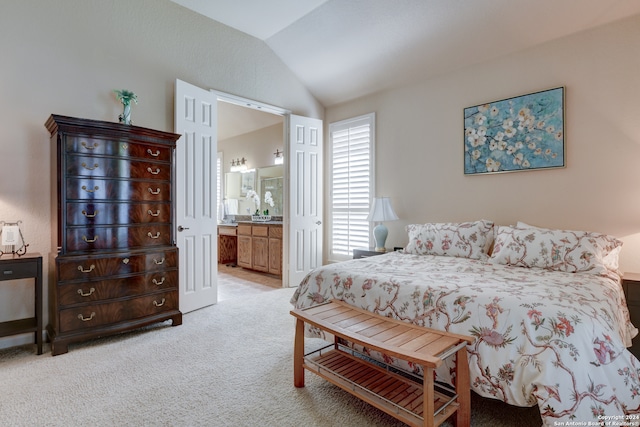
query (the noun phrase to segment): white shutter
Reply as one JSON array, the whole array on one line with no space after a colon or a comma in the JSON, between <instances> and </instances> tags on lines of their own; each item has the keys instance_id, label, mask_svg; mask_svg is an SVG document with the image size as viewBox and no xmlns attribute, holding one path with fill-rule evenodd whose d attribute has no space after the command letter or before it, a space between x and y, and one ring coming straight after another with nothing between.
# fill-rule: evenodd
<instances>
[{"instance_id":1,"label":"white shutter","mask_svg":"<svg viewBox=\"0 0 640 427\"><path fill-rule=\"evenodd\" d=\"M330 124L331 154L331 205L330 210L331 226L331 238L329 259L334 260L343 260L351 257L354 248L368 248L370 244L370 224L366 219L370 209L371 196L373 189L373 156L375 115L372 113L365 116Z\"/></svg>"}]
</instances>

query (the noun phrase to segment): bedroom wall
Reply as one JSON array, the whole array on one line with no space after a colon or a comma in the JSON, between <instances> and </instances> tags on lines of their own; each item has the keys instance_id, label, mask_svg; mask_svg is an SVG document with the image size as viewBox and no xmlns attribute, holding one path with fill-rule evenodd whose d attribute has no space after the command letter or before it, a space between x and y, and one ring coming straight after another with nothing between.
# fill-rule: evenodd
<instances>
[{"instance_id":1,"label":"bedroom wall","mask_svg":"<svg viewBox=\"0 0 640 427\"><path fill-rule=\"evenodd\" d=\"M123 106L114 98L113 89L128 89L137 93L140 102L132 107L132 119L135 125L173 132L174 114L174 87L176 78L204 88L211 88L288 109L297 114L322 118L324 109L263 42L226 26L214 22L167 0L55 0L0 0L0 168L0 221L22 220L25 239L30 244L29 252L42 252L46 266L51 254L49 136L44 124L51 113L116 122ZM0 285L0 321L31 316L32 289L17 285ZM0 340L0 347L17 342L30 342L30 336ZM50 281L45 267L45 289Z\"/></svg>"},{"instance_id":2,"label":"bedroom wall","mask_svg":"<svg viewBox=\"0 0 640 427\"><path fill-rule=\"evenodd\" d=\"M390 196L399 221L387 223L389 230L388 246L404 246L407 242L404 226L411 223L461 221L485 218L500 224L512 224L519 220L545 227L599 231L617 236L625 242L620 258L622 270L640 272L640 179L637 172L640 159L640 16L634 17L432 79L377 94L326 109L325 124L375 111L377 115L376 168L376 196ZM551 88L565 85L566 111L565 119L566 167L562 169L468 176L463 175L463 108Z\"/></svg>"}]
</instances>

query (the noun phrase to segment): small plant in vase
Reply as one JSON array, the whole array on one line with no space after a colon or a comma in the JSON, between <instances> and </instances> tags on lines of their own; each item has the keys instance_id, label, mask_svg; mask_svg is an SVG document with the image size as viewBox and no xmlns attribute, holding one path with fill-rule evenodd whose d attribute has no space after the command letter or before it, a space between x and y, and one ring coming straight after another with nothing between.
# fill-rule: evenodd
<instances>
[{"instance_id":1,"label":"small plant in vase","mask_svg":"<svg viewBox=\"0 0 640 427\"><path fill-rule=\"evenodd\" d=\"M120 101L123 105L123 113L119 117L119 122L126 124L132 124L131 119L131 103L132 101L137 104L137 96L134 92L123 89L124 90L113 90L116 95L116 99Z\"/></svg>"}]
</instances>

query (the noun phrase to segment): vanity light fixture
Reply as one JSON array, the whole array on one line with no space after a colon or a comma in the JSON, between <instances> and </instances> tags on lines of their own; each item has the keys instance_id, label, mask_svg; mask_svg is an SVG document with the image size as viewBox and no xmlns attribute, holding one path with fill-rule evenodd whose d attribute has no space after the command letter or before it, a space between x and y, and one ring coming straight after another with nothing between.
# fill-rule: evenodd
<instances>
[{"instance_id":1,"label":"vanity light fixture","mask_svg":"<svg viewBox=\"0 0 640 427\"><path fill-rule=\"evenodd\" d=\"M233 160L232 159L230 171L233 172L243 172L247 171L248 167L247 169L246 159L243 157L244 158Z\"/></svg>"},{"instance_id":2,"label":"vanity light fixture","mask_svg":"<svg viewBox=\"0 0 640 427\"><path fill-rule=\"evenodd\" d=\"M279 149L278 148L274 154L275 156L274 163L275 165L279 165L283 164L284 154L283 152L279 151Z\"/></svg>"}]
</instances>

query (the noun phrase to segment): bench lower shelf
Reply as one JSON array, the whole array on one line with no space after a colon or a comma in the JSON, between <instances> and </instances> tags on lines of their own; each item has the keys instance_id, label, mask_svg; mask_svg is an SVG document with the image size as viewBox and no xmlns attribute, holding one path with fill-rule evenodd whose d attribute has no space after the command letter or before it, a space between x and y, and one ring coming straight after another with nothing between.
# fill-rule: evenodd
<instances>
[{"instance_id":1,"label":"bench lower shelf","mask_svg":"<svg viewBox=\"0 0 640 427\"><path fill-rule=\"evenodd\" d=\"M315 353L305 356L303 367L368 403L396 418L412 426L424 426L423 408L424 398L422 385L416 382L340 350L333 350L325 352ZM449 396L434 390L434 425L438 426L457 410L456 395Z\"/></svg>"}]
</instances>

